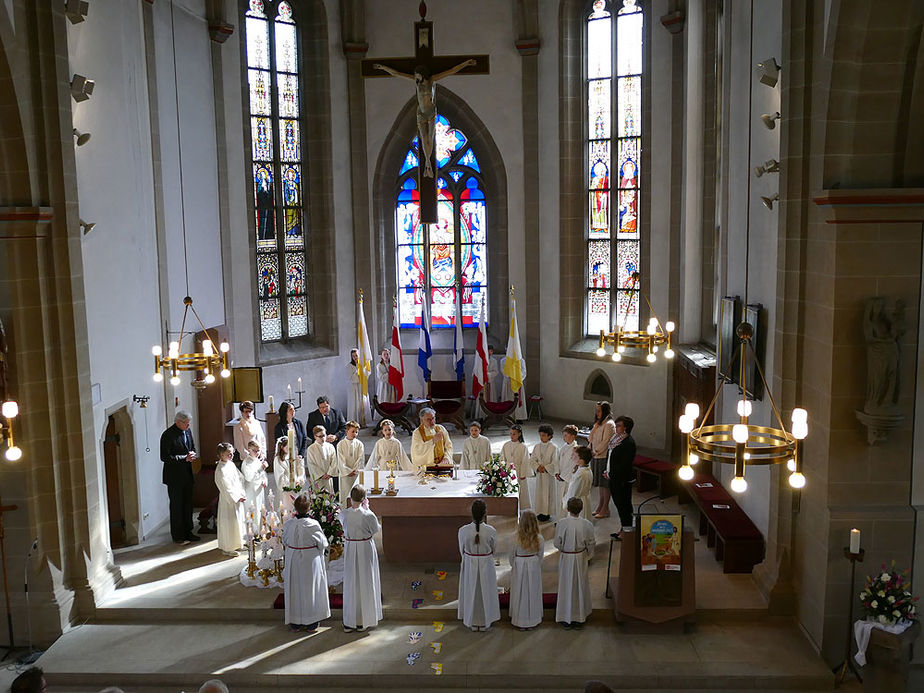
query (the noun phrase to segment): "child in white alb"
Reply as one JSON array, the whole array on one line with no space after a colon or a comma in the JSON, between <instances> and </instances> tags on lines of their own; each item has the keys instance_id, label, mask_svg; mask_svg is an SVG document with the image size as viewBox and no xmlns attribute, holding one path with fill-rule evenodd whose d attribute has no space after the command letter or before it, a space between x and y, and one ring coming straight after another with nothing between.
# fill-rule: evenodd
<instances>
[{"instance_id":1,"label":"child in white alb","mask_svg":"<svg viewBox=\"0 0 924 693\"><path fill-rule=\"evenodd\" d=\"M567 502L568 517L563 518L557 523L554 544L560 553L558 577L558 589L556 613L556 620L566 628L580 627L592 611L588 566L588 562L594 553L595 541L593 524L580 516L583 510L583 504L580 498L571 497Z\"/></svg>"},{"instance_id":2,"label":"child in white alb","mask_svg":"<svg viewBox=\"0 0 924 693\"><path fill-rule=\"evenodd\" d=\"M546 522L550 520L552 514L556 513L559 500L556 476L558 462L557 447L551 440L554 434L553 428L547 424L541 424L538 428L540 442L534 446L530 458L532 470L535 475L535 493L533 499L533 508L539 521Z\"/></svg>"},{"instance_id":3,"label":"child in white alb","mask_svg":"<svg viewBox=\"0 0 924 693\"><path fill-rule=\"evenodd\" d=\"M225 555L236 556L238 551L243 545L244 523L244 504L246 500L243 477L233 462L234 449L230 443L220 443L217 450L219 459L214 478L219 494L217 518L217 539L218 547Z\"/></svg>"},{"instance_id":4,"label":"child in white alb","mask_svg":"<svg viewBox=\"0 0 924 693\"><path fill-rule=\"evenodd\" d=\"M512 465L516 474L519 488L519 512L531 507L529 490L527 484L530 473L529 452L523 440L522 428L518 423L510 427L510 441L504 443L501 452L501 456L506 463Z\"/></svg>"},{"instance_id":5,"label":"child in white alb","mask_svg":"<svg viewBox=\"0 0 924 693\"><path fill-rule=\"evenodd\" d=\"M588 446L580 446L574 449L577 466L573 473L563 500L563 508L567 508L568 498L579 498L582 502L582 512L584 518L590 520L590 496L593 478L589 465L593 454Z\"/></svg>"},{"instance_id":6,"label":"child in white alb","mask_svg":"<svg viewBox=\"0 0 924 693\"><path fill-rule=\"evenodd\" d=\"M490 460L491 454L491 444L489 439L485 436L481 435L482 427L479 421L473 421L469 428L470 434L470 438L466 439L463 445L461 461L461 469L477 470L481 468L484 463Z\"/></svg>"},{"instance_id":7,"label":"child in white alb","mask_svg":"<svg viewBox=\"0 0 924 693\"><path fill-rule=\"evenodd\" d=\"M358 482L359 470L363 468L365 461L364 445L357 437L360 427L357 421L347 421L345 432L345 437L336 445L338 463L340 503L342 507L346 507L351 488Z\"/></svg>"},{"instance_id":8,"label":"child in white alb","mask_svg":"<svg viewBox=\"0 0 924 693\"><path fill-rule=\"evenodd\" d=\"M366 464L367 471L377 468L385 470L385 463L390 460L397 461L399 470L411 471L415 469L407 455L400 440L395 437L394 423L390 420L385 418L380 424L383 437L377 441Z\"/></svg>"},{"instance_id":9,"label":"child in white alb","mask_svg":"<svg viewBox=\"0 0 924 693\"><path fill-rule=\"evenodd\" d=\"M478 499L472 502L471 510L473 522L461 527L458 532L459 550L462 557L459 581L458 608L458 618L473 631L484 631L500 618L499 603L494 555L497 539L497 531L485 522L486 516L486 504L482 499Z\"/></svg>"}]
</instances>

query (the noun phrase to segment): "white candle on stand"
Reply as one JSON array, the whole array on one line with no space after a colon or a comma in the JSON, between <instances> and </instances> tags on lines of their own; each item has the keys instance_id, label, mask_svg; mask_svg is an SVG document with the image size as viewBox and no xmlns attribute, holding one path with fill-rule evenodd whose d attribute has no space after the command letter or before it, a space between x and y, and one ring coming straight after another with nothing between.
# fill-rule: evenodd
<instances>
[{"instance_id":1,"label":"white candle on stand","mask_svg":"<svg viewBox=\"0 0 924 693\"><path fill-rule=\"evenodd\" d=\"M271 412L274 411L274 399L272 395L268 396L269 409Z\"/></svg>"},{"instance_id":2,"label":"white candle on stand","mask_svg":"<svg viewBox=\"0 0 924 693\"><path fill-rule=\"evenodd\" d=\"M861 535L860 530L855 528L851 529L850 536L849 552L853 554L858 554L860 551L860 539Z\"/></svg>"},{"instance_id":3,"label":"white candle on stand","mask_svg":"<svg viewBox=\"0 0 924 693\"><path fill-rule=\"evenodd\" d=\"M292 395L292 389L291 384L288 384L287 387L287 396L291 401Z\"/></svg>"},{"instance_id":4,"label":"white candle on stand","mask_svg":"<svg viewBox=\"0 0 924 693\"><path fill-rule=\"evenodd\" d=\"M302 379L300 376L297 380L297 389L300 393L302 390Z\"/></svg>"}]
</instances>

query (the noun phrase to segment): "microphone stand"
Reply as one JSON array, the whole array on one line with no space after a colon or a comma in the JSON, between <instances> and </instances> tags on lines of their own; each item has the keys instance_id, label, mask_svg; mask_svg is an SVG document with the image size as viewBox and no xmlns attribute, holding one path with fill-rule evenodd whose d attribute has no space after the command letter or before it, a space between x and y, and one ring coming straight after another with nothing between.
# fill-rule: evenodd
<instances>
[{"instance_id":1,"label":"microphone stand","mask_svg":"<svg viewBox=\"0 0 924 693\"><path fill-rule=\"evenodd\" d=\"M44 652L39 650L35 650L32 637L31 622L31 609L29 593L29 589L28 572L32 557L38 546L38 538L35 538L31 546L24 569L24 589L26 601L27 619L27 627L29 647L29 651L18 660L18 663L22 665L33 664Z\"/></svg>"}]
</instances>

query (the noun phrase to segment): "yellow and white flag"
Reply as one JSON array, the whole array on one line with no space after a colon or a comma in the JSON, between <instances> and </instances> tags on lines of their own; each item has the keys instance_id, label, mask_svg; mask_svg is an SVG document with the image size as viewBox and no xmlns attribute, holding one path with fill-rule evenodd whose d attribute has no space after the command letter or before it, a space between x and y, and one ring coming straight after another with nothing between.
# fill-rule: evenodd
<instances>
[{"instance_id":1,"label":"yellow and white flag","mask_svg":"<svg viewBox=\"0 0 924 693\"><path fill-rule=\"evenodd\" d=\"M516 315L516 304L512 285L510 291L510 326L506 354L503 367L503 374L509 378L510 384L510 391L514 394L519 393L519 401L515 416L518 420L527 418L526 410L524 385L526 376L526 365L521 348Z\"/></svg>"},{"instance_id":2,"label":"yellow and white flag","mask_svg":"<svg viewBox=\"0 0 924 693\"><path fill-rule=\"evenodd\" d=\"M362 404L359 423L364 426L365 424L365 416L368 399L369 378L372 368L372 356L370 344L364 316L363 297L363 293L361 289L359 293L358 306L359 319L358 324L358 340L359 360L358 369L362 395Z\"/></svg>"}]
</instances>

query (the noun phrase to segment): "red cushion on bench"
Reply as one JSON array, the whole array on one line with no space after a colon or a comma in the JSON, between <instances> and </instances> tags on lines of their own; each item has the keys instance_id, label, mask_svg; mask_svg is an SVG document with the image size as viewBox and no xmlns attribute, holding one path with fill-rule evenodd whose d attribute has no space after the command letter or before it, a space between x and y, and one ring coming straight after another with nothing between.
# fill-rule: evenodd
<instances>
[{"instance_id":1,"label":"red cushion on bench","mask_svg":"<svg viewBox=\"0 0 924 693\"><path fill-rule=\"evenodd\" d=\"M343 609L343 595L338 593L331 593L329 596L330 609ZM275 599L273 605L273 609L285 609L284 598L284 593L280 592Z\"/></svg>"},{"instance_id":2,"label":"red cushion on bench","mask_svg":"<svg viewBox=\"0 0 924 693\"><path fill-rule=\"evenodd\" d=\"M732 501L731 503L721 503L709 504L703 509L719 536L726 540L737 539L762 539L762 535L758 529L743 510ZM715 508L714 505L730 505L728 509Z\"/></svg>"},{"instance_id":3,"label":"red cushion on bench","mask_svg":"<svg viewBox=\"0 0 924 693\"><path fill-rule=\"evenodd\" d=\"M493 414L502 415L510 412L514 405L514 401L501 401L497 402L487 401L483 401L483 407Z\"/></svg>"},{"instance_id":4,"label":"red cushion on bench","mask_svg":"<svg viewBox=\"0 0 924 693\"><path fill-rule=\"evenodd\" d=\"M378 405L381 410L392 416L403 414L409 406L407 402L378 402Z\"/></svg>"},{"instance_id":5,"label":"red cushion on bench","mask_svg":"<svg viewBox=\"0 0 924 693\"><path fill-rule=\"evenodd\" d=\"M655 458L642 455L637 455L634 461L634 466L643 466L648 464L652 462L659 461Z\"/></svg>"},{"instance_id":6,"label":"red cushion on bench","mask_svg":"<svg viewBox=\"0 0 924 693\"><path fill-rule=\"evenodd\" d=\"M557 593L543 593L542 597L544 609L554 609L557 605ZM510 596L509 592L499 594L499 602L501 608L509 608Z\"/></svg>"},{"instance_id":7,"label":"red cushion on bench","mask_svg":"<svg viewBox=\"0 0 924 693\"><path fill-rule=\"evenodd\" d=\"M663 473L676 471L677 466L669 462L658 460L653 460L640 469L654 473Z\"/></svg>"}]
</instances>

